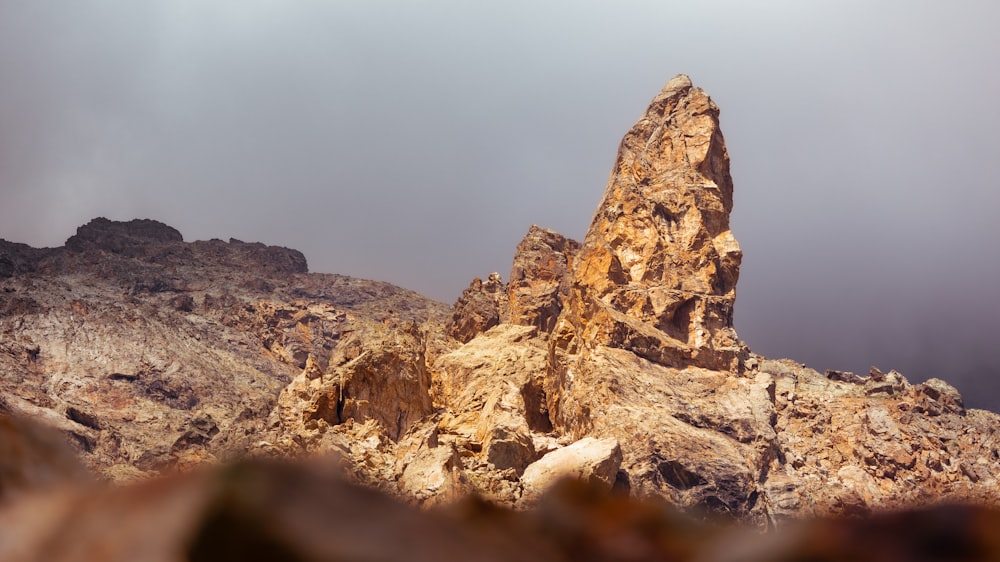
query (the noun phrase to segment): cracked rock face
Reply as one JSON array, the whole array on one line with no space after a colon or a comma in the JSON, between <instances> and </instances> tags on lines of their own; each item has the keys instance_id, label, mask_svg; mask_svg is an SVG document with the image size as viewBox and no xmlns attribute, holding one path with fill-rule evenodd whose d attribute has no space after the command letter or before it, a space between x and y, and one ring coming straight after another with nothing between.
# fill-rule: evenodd
<instances>
[{"instance_id":1,"label":"cracked rock face","mask_svg":"<svg viewBox=\"0 0 1000 562\"><path fill-rule=\"evenodd\" d=\"M6 277L0 275L0 410L40 419L62 431L79 452L86 465L105 478L121 481L257 453L260 441L278 441L264 430L282 391L309 365L326 368L332 357L343 357L350 347L351 334L391 317L401 326L445 317L447 307L391 285L339 276L306 273L305 257L296 250L234 240L185 242L175 229L151 219L122 222L96 219L78 229L63 248L36 249L0 241L0 268L7 263ZM372 337L369 344L385 343L377 357L413 363L411 372L381 370L384 379L347 377L347 414L364 421L374 417L398 433L429 410L428 379L421 348L408 344L421 338L402 331L382 340ZM424 397L404 395L411 388L424 388ZM368 365L363 358L354 367L362 372ZM381 408L381 401L391 402L395 409Z\"/></svg>"},{"instance_id":2,"label":"cracked rock face","mask_svg":"<svg viewBox=\"0 0 1000 562\"><path fill-rule=\"evenodd\" d=\"M533 225L517 247L508 285L508 296L510 303L510 323L537 327L541 332L550 333L555 327L571 285L571 274L575 258L580 246L575 240L569 239L551 230Z\"/></svg>"},{"instance_id":3,"label":"cracked rock face","mask_svg":"<svg viewBox=\"0 0 1000 562\"><path fill-rule=\"evenodd\" d=\"M629 350L659 364L680 367L690 365L723 370L737 370L742 347L732 327L732 312L742 252L729 227L733 188L729 170L729 159L718 121L719 109L706 93L681 74L668 83L622 141L606 191L575 260L568 305L560 321L560 346L581 354L602 345Z\"/></svg>"},{"instance_id":4,"label":"cracked rock face","mask_svg":"<svg viewBox=\"0 0 1000 562\"><path fill-rule=\"evenodd\" d=\"M509 320L509 307L506 295L506 288L498 273L491 273L485 282L478 278L475 278L456 303L453 314L446 328L448 335L464 343L492 327Z\"/></svg>"}]
</instances>

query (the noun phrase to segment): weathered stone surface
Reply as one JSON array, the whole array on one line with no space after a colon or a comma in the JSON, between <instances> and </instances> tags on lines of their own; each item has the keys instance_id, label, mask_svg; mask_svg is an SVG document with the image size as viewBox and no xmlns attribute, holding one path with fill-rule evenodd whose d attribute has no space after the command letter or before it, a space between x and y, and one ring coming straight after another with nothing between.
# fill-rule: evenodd
<instances>
[{"instance_id":1,"label":"weathered stone surface","mask_svg":"<svg viewBox=\"0 0 1000 562\"><path fill-rule=\"evenodd\" d=\"M532 225L525 237L517 247L508 285L511 323L537 327L541 333L551 333L562 310L564 300L568 294L571 280L570 275L580 244L551 230Z\"/></svg>"},{"instance_id":2,"label":"weathered stone surface","mask_svg":"<svg viewBox=\"0 0 1000 562\"><path fill-rule=\"evenodd\" d=\"M474 491L464 474L463 464L453 444L446 445L422 447L402 472L398 482L399 489L404 496L415 499L419 504L427 506L442 503L454 502Z\"/></svg>"},{"instance_id":3,"label":"weathered stone surface","mask_svg":"<svg viewBox=\"0 0 1000 562\"><path fill-rule=\"evenodd\" d=\"M729 159L718 121L719 109L706 93L681 74L669 82L622 141L609 183L573 266L573 283L559 327L559 346L574 354L603 345L630 350L652 361L675 367L691 365L723 370L737 370L743 348L732 327L732 312L742 252L729 228L733 186L729 171Z\"/></svg>"},{"instance_id":4,"label":"weathered stone surface","mask_svg":"<svg viewBox=\"0 0 1000 562\"><path fill-rule=\"evenodd\" d=\"M537 500L540 494L554 485L557 481L567 478L579 479L603 487L608 490L614 485L619 468L622 462L622 451L616 439L596 439L592 437L586 437L570 445L547 454L527 467L521 479L523 485L526 501Z\"/></svg>"},{"instance_id":5,"label":"weathered stone surface","mask_svg":"<svg viewBox=\"0 0 1000 562\"><path fill-rule=\"evenodd\" d=\"M331 275L305 273L305 261L300 252L253 243L212 241L185 243L175 229L154 221L115 222L98 219L80 228L70 251L64 248L39 250L3 243L0 251L13 265L10 276L0 280L0 396L12 412L43 419L61 430L80 452L86 464L108 478L128 480L147 474L276 449L256 445L272 438L265 425L281 391L303 369L308 359L324 368L342 339L347 340L354 324L377 324L388 318L400 323L446 318L447 307L391 285ZM412 408L408 402L384 415ZM215 428L199 425L210 418Z\"/></svg>"},{"instance_id":6,"label":"weathered stone surface","mask_svg":"<svg viewBox=\"0 0 1000 562\"><path fill-rule=\"evenodd\" d=\"M479 491L499 501L514 502L518 496L517 476L541 454L535 447L535 437L551 430L541 381L546 363L546 345L534 327L502 324L487 331L463 346L438 358L432 368L434 379L434 402L446 412L439 425L442 441L455 443L473 480L477 481Z\"/></svg>"},{"instance_id":7,"label":"weathered stone surface","mask_svg":"<svg viewBox=\"0 0 1000 562\"><path fill-rule=\"evenodd\" d=\"M509 304L506 293L506 287L498 273L491 273L485 282L476 277L455 304L451 319L446 328L449 335L464 343L470 340L477 335L502 322L508 321L509 315Z\"/></svg>"},{"instance_id":8,"label":"weathered stone surface","mask_svg":"<svg viewBox=\"0 0 1000 562\"><path fill-rule=\"evenodd\" d=\"M935 380L912 386L898 372L884 374L876 370L856 383L830 379L791 361L763 360L757 375L775 380L775 424L777 451L768 468L764 496L775 518L848 513L859 514L938 501L975 501L998 505L998 452L1000 448L1000 416L989 412L961 408L961 396L948 384Z\"/></svg>"},{"instance_id":9,"label":"weathered stone surface","mask_svg":"<svg viewBox=\"0 0 1000 562\"><path fill-rule=\"evenodd\" d=\"M576 438L590 436L615 438L620 444L623 454L622 468L634 493L641 496L660 496L669 498L677 505L707 507L719 513L762 520L761 507L753 501L763 467L774 453L775 435L772 425L774 410L769 396L773 386L767 377L752 378L694 367L678 369L651 362L625 350L601 347L594 350L587 361L579 361L562 373L564 378L550 380L547 389L553 415L553 425Z\"/></svg>"},{"instance_id":10,"label":"weathered stone surface","mask_svg":"<svg viewBox=\"0 0 1000 562\"><path fill-rule=\"evenodd\" d=\"M299 440L311 433L323 433L330 427L352 420L364 422L370 419L378 423L390 439L397 440L415 423L431 413L430 375L425 362L423 335L414 323L397 326L357 323L336 348L325 371L306 360L303 370L280 394L273 418L281 427L281 435L284 439Z\"/></svg>"},{"instance_id":11,"label":"weathered stone surface","mask_svg":"<svg viewBox=\"0 0 1000 562\"><path fill-rule=\"evenodd\" d=\"M0 506L14 502L25 495L62 487L87 483L90 477L60 433L55 429L23 415L10 415L10 409L6 403L0 400Z\"/></svg>"},{"instance_id":12,"label":"weathered stone surface","mask_svg":"<svg viewBox=\"0 0 1000 562\"><path fill-rule=\"evenodd\" d=\"M549 362L543 388L553 429L579 439L589 436L613 438L622 446L624 477L635 494L665 496L681 505L707 506L721 513L761 519L757 487L775 446L769 381L740 375L747 352L732 328L732 311L741 252L729 228L728 216L732 206L732 179L715 103L683 75L671 80L624 138L609 183L583 243L573 258L568 290L550 342Z\"/></svg>"}]
</instances>

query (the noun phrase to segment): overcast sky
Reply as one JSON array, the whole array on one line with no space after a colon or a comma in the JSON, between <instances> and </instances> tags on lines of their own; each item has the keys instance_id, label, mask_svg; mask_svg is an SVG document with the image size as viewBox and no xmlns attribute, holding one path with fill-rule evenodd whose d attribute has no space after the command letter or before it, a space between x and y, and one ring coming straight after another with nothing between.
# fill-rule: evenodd
<instances>
[{"instance_id":1,"label":"overcast sky","mask_svg":"<svg viewBox=\"0 0 1000 562\"><path fill-rule=\"evenodd\" d=\"M515 246L533 222L581 240L604 188L620 138L672 75L686 72L720 104L736 187L732 227L745 252L736 310L736 329L756 352L773 357L792 357L820 370L834 368L866 373L869 365L898 369L915 382L936 375L960 387L968 404L1000 410L1000 220L1000 33L1000 4L994 1L668 2L664 1L558 2L203 0L0 1L0 238L56 247L92 217L159 219L181 230L187 240L230 237L293 247L305 252L312 270L386 280L451 303L474 276L508 272Z\"/></svg>"}]
</instances>

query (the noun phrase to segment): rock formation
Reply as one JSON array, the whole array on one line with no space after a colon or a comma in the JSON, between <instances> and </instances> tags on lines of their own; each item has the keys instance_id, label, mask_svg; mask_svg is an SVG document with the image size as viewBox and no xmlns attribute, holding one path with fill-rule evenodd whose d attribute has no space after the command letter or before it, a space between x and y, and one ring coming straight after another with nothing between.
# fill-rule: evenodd
<instances>
[{"instance_id":1,"label":"rock formation","mask_svg":"<svg viewBox=\"0 0 1000 562\"><path fill-rule=\"evenodd\" d=\"M757 357L737 338L731 319L742 252L729 228L733 186L716 104L684 75L669 81L623 140L603 198L582 244L533 225L518 246L508 284L497 273L475 281L450 308L389 284L308 272L301 252L237 240L184 242L178 231L152 220L117 222L99 218L84 226L61 248L37 249L0 240L0 412L43 420L72 443L88 468L107 480L128 481L232 459L337 454L354 480L428 507L475 494L497 504L520 507L536 504L559 475L572 475L624 496L665 499L675 506L770 527L806 515L858 514L948 499L1000 505L1000 415L965 408L956 390L937 378L913 386L900 373L818 373L795 362ZM6 490L45 488L0 461L0 502ZM45 456L24 459L45 466Z\"/></svg>"},{"instance_id":2,"label":"rock formation","mask_svg":"<svg viewBox=\"0 0 1000 562\"><path fill-rule=\"evenodd\" d=\"M550 230L532 225L525 237L518 245L508 284L510 323L537 327L542 333L549 333L553 330L571 286L570 274L573 268L573 261L579 249L579 243Z\"/></svg>"},{"instance_id":3,"label":"rock formation","mask_svg":"<svg viewBox=\"0 0 1000 562\"><path fill-rule=\"evenodd\" d=\"M492 327L509 320L509 307L505 287L498 273L491 273L485 282L478 278L474 279L455 304L454 311L446 329L450 336L464 343Z\"/></svg>"},{"instance_id":4,"label":"rock formation","mask_svg":"<svg viewBox=\"0 0 1000 562\"><path fill-rule=\"evenodd\" d=\"M305 258L298 251L233 240L185 243L176 229L150 220L120 222L97 219L79 229L63 248L37 250L7 243L0 246L0 262L12 264L10 276L0 282L0 401L8 411L44 419L70 437L90 467L106 478L124 480L254 452L282 390L310 365L326 370L331 357L340 362L356 342L351 333L390 318L398 322L443 322L448 308L415 294L386 284L332 275L307 274ZM347 376L351 410L362 418L425 414L431 401L394 397L398 411L372 412L366 405L366 388ZM418 383L429 388L422 357L416 362L425 379Z\"/></svg>"},{"instance_id":5,"label":"rock formation","mask_svg":"<svg viewBox=\"0 0 1000 562\"><path fill-rule=\"evenodd\" d=\"M718 121L719 109L707 95L682 74L669 82L622 141L609 183L576 259L567 309L560 319L558 346L576 354L602 346L626 349L663 366L698 366L718 370L737 371L742 347L732 327L733 306L742 252L729 228L733 186L729 171L729 159Z\"/></svg>"},{"instance_id":6,"label":"rock formation","mask_svg":"<svg viewBox=\"0 0 1000 562\"><path fill-rule=\"evenodd\" d=\"M475 558L484 561L592 561L767 562L775 560L946 560L964 562L996 559L1000 554L1000 512L975 506L945 506L880 515L864 519L830 519L801 523L765 537L746 529L694 524L660 501L602 493L603 486L568 481L557 483L535 499L531 509L510 512L472 497L457 498L450 505L418 510L369 489L345 481L334 464L315 461L294 463L250 462L120 487L80 484L38 489L0 507L0 559L13 562L130 562L136 560L155 562L262 560L320 561L335 560L429 561ZM548 468L556 468L571 456L588 456L585 476L601 483L603 459L616 450L590 438L551 454ZM0 417L0 452L19 444L25 458L50 458L51 445L22 439L5 431L11 420ZM75 474L71 456L62 450L62 471ZM40 430L21 420L12 423L31 434ZM414 459L414 472L427 467ZM533 470L528 476L548 474Z\"/></svg>"},{"instance_id":7,"label":"rock formation","mask_svg":"<svg viewBox=\"0 0 1000 562\"><path fill-rule=\"evenodd\" d=\"M939 380L911 386L900 374L873 372L867 377L835 372L825 376L790 361L774 361L755 356L738 340L731 323L741 251L728 225L733 187L716 105L684 75L671 80L624 139L604 195L582 245L534 226L519 246L508 289L510 322L536 328L510 339L510 329L479 330L464 347L442 357L433 374L445 384L454 379L460 388L477 388L484 380L501 381L520 390L522 401L512 411L522 417L519 442L539 442L542 432L557 439L555 450L584 439L603 438L618 443L622 451L614 484L636 495L667 497L673 502L768 525L805 514L858 513L948 498L997 503L1000 418L989 412L963 410L957 391ZM488 359L519 355L529 379ZM447 366L450 359L472 352L480 359L461 372ZM527 499L537 464L520 473L520 493ZM548 348L543 375L536 359L540 347ZM521 456L531 456L525 444Z\"/></svg>"}]
</instances>

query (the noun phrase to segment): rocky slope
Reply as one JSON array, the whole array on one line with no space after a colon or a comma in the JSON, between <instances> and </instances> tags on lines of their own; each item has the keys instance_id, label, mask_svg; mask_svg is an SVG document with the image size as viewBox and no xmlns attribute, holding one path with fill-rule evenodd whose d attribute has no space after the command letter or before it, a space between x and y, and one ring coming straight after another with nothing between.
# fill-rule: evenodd
<instances>
[{"instance_id":1,"label":"rocky slope","mask_svg":"<svg viewBox=\"0 0 1000 562\"><path fill-rule=\"evenodd\" d=\"M16 428L0 422L0 451L15 455L0 457L0 467L15 459L38 475L55 468L62 480L77 482L74 486L55 487L39 478L21 484L19 497L0 497L0 559L11 562L126 562L325 561L354 560L406 561L456 560L509 561L580 561L771 562L777 560L979 562L1000 557L1000 511L974 506L939 506L857 519L838 518L795 523L766 536L745 527L698 523L682 516L663 501L603 493L588 484L564 480L542 494L531 509L510 511L469 496L437 508L417 509L343 479L329 462L278 463L253 461L118 487L79 483L71 455L53 455L61 444L43 429L21 421ZM551 458L580 452L571 446L545 456Z\"/></svg>"},{"instance_id":2,"label":"rocky slope","mask_svg":"<svg viewBox=\"0 0 1000 562\"><path fill-rule=\"evenodd\" d=\"M1000 504L1000 416L964 408L956 390L939 379L912 386L900 373L818 373L794 362L757 357L738 339L731 320L742 253L729 227L733 186L716 104L684 75L669 81L623 140L605 193L582 244L536 226L520 242L507 284L498 274L474 280L452 309L387 284L307 272L304 257L292 250L234 241L184 242L179 232L155 221L91 221L61 248L40 249L0 242L0 410L44 419L70 437L91 469L110 479L128 480L231 458L288 457L337 452L356 480L427 506L477 493L501 504L529 507L558 479L570 475L636 497L665 498L676 505L769 526L803 515L860 513L946 499Z\"/></svg>"},{"instance_id":3,"label":"rocky slope","mask_svg":"<svg viewBox=\"0 0 1000 562\"><path fill-rule=\"evenodd\" d=\"M0 409L42 418L69 434L93 469L115 480L246 454L276 405L279 394L304 368L325 363L353 331L367 329L370 325L442 322L448 310L443 305L391 285L339 276L306 273L306 259L297 251L231 240L184 243L179 232L156 221L139 220L122 223L97 219L82 227L62 248L38 249L3 242L0 251Z\"/></svg>"}]
</instances>

